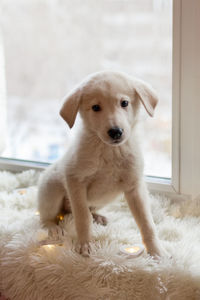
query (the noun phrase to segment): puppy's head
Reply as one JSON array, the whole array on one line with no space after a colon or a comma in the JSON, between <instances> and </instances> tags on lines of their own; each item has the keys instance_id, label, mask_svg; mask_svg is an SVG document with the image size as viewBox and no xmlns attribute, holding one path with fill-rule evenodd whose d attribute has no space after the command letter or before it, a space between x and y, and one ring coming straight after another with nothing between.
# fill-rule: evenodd
<instances>
[{"instance_id":1,"label":"puppy's head","mask_svg":"<svg viewBox=\"0 0 200 300\"><path fill-rule=\"evenodd\" d=\"M154 110L158 101L156 94L148 84L140 80L135 79L124 73L108 71L103 71L90 76L69 94L65 98L64 104L61 109L60 113L63 118L68 124L70 128L72 128L78 112L79 111L88 130L95 132L104 143L115 146L125 142L129 137L131 131L137 120L137 113L141 102L149 115L153 117Z\"/></svg>"}]
</instances>

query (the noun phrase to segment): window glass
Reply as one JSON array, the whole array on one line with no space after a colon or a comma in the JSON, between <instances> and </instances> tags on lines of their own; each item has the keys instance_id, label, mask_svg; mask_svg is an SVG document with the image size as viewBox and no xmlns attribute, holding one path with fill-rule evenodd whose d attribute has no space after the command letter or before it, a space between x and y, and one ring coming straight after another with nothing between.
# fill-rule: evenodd
<instances>
[{"instance_id":1,"label":"window glass","mask_svg":"<svg viewBox=\"0 0 200 300\"><path fill-rule=\"evenodd\" d=\"M104 69L121 70L148 82L157 90L160 100L154 119L152 119L142 112L143 128L140 139L144 142L145 172L148 176L171 177L171 101L172 89L171 85L172 77L172 5L171 0L65 0L1 0L1 22L3 30L6 61L8 126L7 139L7 147L3 153L4 157L46 162L53 162L64 152L68 145L70 131L59 115L59 110L63 96L88 74Z\"/></svg>"}]
</instances>

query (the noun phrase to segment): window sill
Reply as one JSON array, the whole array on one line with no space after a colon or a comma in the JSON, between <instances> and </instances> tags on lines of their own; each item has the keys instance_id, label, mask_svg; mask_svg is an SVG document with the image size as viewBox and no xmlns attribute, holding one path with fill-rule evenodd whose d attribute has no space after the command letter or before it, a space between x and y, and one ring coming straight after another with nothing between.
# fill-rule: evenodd
<instances>
[{"instance_id":1,"label":"window sill","mask_svg":"<svg viewBox=\"0 0 200 300\"><path fill-rule=\"evenodd\" d=\"M14 172L14 173L21 172L26 170L33 169L38 171L42 171L43 170L51 164L47 163L30 161L17 160L17 159L4 158L0 157L0 170ZM170 178L162 178L150 176L146 176L145 178L149 189L152 192L156 192L173 195L177 195L177 193L174 188L173 189L172 183Z\"/></svg>"}]
</instances>

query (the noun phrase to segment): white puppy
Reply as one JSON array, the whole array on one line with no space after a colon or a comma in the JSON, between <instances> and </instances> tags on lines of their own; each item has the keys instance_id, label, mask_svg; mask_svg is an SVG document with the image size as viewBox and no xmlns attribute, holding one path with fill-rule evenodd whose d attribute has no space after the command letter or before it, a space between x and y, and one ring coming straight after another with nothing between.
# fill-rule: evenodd
<instances>
[{"instance_id":1,"label":"white puppy","mask_svg":"<svg viewBox=\"0 0 200 300\"><path fill-rule=\"evenodd\" d=\"M131 211L137 223L147 250L153 256L160 256L165 254L165 250L161 246L157 236L148 201L148 195L143 177L143 160L139 146L136 127L139 108L142 103L149 115L153 116L154 110L158 100L152 88L145 83L120 72L103 71L91 75L69 94L66 98L60 113L63 118L72 129L78 111L82 118L83 124L73 143L63 157L45 171L40 182L38 195L40 216L42 224L48 228L51 232L59 229L55 222L57 214L64 208L68 211L72 210L79 242L79 252L86 256L90 253L90 249L92 216L93 208L97 209L116 199L120 194L124 193ZM106 218L93 213L94 219L104 225L106 224Z\"/></svg>"}]
</instances>

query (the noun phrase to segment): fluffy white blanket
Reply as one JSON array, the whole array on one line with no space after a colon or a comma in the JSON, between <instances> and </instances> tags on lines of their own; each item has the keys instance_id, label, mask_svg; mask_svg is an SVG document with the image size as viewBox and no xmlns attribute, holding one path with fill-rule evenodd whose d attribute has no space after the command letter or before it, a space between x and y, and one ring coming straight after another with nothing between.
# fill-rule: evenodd
<instances>
[{"instance_id":1,"label":"fluffy white blanket","mask_svg":"<svg viewBox=\"0 0 200 300\"><path fill-rule=\"evenodd\" d=\"M62 245L56 245L51 248L44 246L40 246L39 241L45 239L47 235L46 231L41 229L39 223L39 217L35 215L36 209L37 188L36 186L39 174L31 170L16 175L6 172L0 172L0 290L12 300L16 299L23 300L58 300L66 299L99 300L166 299L171 300L200 299L200 202L177 202L162 196L151 196L151 203L153 215L162 244L172 254L172 259L163 259L158 263L154 261L144 252L140 257L130 259L119 253L119 245L141 243L141 239L138 229L126 203L123 199L104 208L101 212L108 218L109 222L106 227L97 224L93 224L93 233L92 252L90 258L84 258L74 251L74 245L76 237L72 215L65 216L63 224L67 232Z\"/></svg>"}]
</instances>

